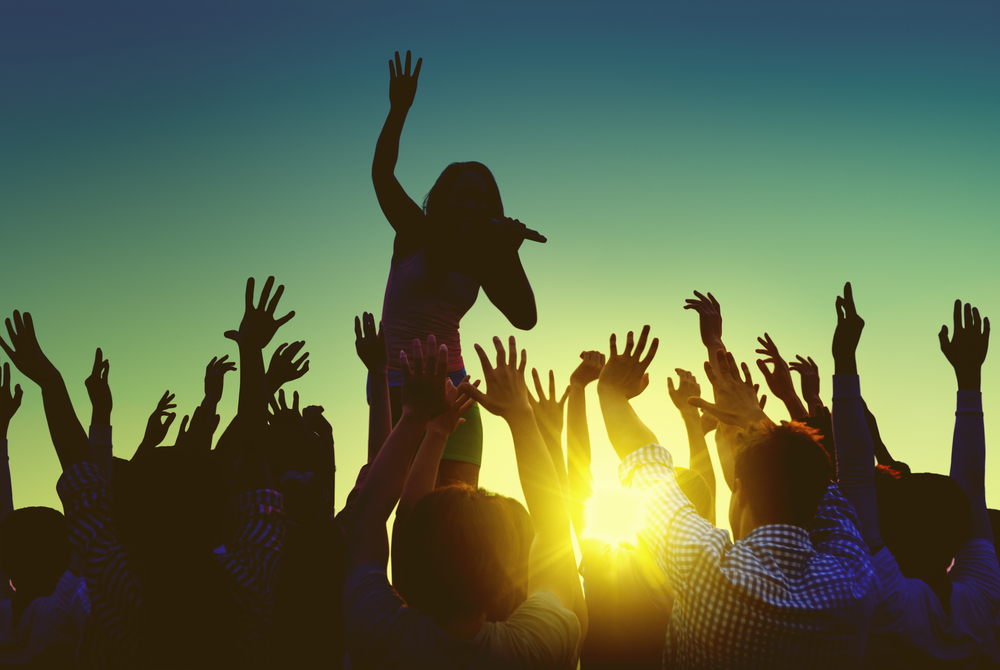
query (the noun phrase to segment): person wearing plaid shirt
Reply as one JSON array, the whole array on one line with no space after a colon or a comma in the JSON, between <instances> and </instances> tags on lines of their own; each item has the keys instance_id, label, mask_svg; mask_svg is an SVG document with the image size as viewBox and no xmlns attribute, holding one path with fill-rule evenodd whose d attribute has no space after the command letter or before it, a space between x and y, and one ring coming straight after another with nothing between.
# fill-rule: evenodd
<instances>
[{"instance_id":1,"label":"person wearing plaid shirt","mask_svg":"<svg viewBox=\"0 0 1000 670\"><path fill-rule=\"evenodd\" d=\"M736 456L736 481L729 516L737 542L731 543L727 534L700 517L677 485L670 455L633 411L629 401L649 384L645 372L659 343L654 339L645 360L641 358L649 332L647 325L633 351L632 332L622 355L617 354L615 335L611 340L611 354L598 382L598 390L609 438L622 460L618 472L623 485L647 492L647 521L640 535L673 588L675 599L664 652L664 667L693 668L841 668L859 666L879 586L851 507L830 480L833 468L811 430L798 424L775 427L760 410L747 366L742 366L747 380L741 379L733 357L720 351L715 366L706 364L706 371L715 391L716 405L695 398L690 401L728 423L746 429L761 425Z\"/></svg>"}]
</instances>

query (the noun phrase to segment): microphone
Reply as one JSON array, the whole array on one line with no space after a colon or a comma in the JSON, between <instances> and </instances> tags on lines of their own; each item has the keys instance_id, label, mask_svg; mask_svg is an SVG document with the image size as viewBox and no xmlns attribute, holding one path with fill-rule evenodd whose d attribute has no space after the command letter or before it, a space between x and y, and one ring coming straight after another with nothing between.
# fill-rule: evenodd
<instances>
[{"instance_id":1,"label":"microphone","mask_svg":"<svg viewBox=\"0 0 1000 670\"><path fill-rule=\"evenodd\" d=\"M523 235L523 239L540 243L544 243L547 242L547 238L535 230L527 228L524 228L522 232ZM495 228L500 228L502 221L492 218L486 221L487 224L492 226Z\"/></svg>"}]
</instances>

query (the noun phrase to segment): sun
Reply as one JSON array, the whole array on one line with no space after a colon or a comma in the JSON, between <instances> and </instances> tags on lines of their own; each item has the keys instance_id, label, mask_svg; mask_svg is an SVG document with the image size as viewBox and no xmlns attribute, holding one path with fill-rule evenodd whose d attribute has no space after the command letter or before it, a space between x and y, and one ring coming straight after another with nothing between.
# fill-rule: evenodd
<instances>
[{"instance_id":1,"label":"sun","mask_svg":"<svg viewBox=\"0 0 1000 670\"><path fill-rule=\"evenodd\" d=\"M584 511L585 527L582 534L583 538L597 540L614 545L637 547L639 543L638 536L646 521L646 493L617 487L607 488L595 488L590 497L585 503Z\"/></svg>"}]
</instances>

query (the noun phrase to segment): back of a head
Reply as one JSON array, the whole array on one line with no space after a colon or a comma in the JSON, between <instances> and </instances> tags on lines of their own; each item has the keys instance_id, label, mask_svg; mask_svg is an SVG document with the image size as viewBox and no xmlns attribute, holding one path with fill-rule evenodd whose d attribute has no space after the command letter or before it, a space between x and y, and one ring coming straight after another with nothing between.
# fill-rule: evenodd
<instances>
[{"instance_id":1,"label":"back of a head","mask_svg":"<svg viewBox=\"0 0 1000 670\"><path fill-rule=\"evenodd\" d=\"M942 579L962 543L968 538L971 519L971 509L966 495L958 482L949 476L931 473L915 473L883 481L878 498L881 536L905 576L927 580Z\"/></svg>"},{"instance_id":2,"label":"back of a head","mask_svg":"<svg viewBox=\"0 0 1000 670\"><path fill-rule=\"evenodd\" d=\"M788 524L805 527L813 520L833 474L829 456L820 444L818 432L802 423L792 422L782 425L769 425L754 429L748 436L744 446L735 455L735 477L741 482L747 497L748 504L756 519L765 524Z\"/></svg>"},{"instance_id":3,"label":"back of a head","mask_svg":"<svg viewBox=\"0 0 1000 670\"><path fill-rule=\"evenodd\" d=\"M393 553L393 583L408 604L442 624L475 617L482 613L506 609L505 603L515 598L516 584L512 571L511 548L519 543L507 504L466 485L454 485L437 489L426 495L416 504L397 537Z\"/></svg>"},{"instance_id":4,"label":"back of a head","mask_svg":"<svg viewBox=\"0 0 1000 670\"><path fill-rule=\"evenodd\" d=\"M70 545L67 521L61 513L54 509L46 507L27 507L10 512L0 525L0 565L17 588L36 593L51 593L70 564L72 550Z\"/></svg>"}]
</instances>

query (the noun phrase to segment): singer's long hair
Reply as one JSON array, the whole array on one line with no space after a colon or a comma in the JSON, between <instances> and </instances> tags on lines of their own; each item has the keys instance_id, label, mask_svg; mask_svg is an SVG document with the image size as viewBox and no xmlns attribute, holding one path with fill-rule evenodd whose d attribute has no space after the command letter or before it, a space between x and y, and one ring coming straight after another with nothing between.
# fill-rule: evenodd
<instances>
[{"instance_id":1,"label":"singer's long hair","mask_svg":"<svg viewBox=\"0 0 1000 670\"><path fill-rule=\"evenodd\" d=\"M424 199L423 208L427 225L427 234L424 240L429 276L434 284L439 283L446 273L449 258L453 255L457 240L456 226L453 218L454 214L450 198L456 182L461 175L470 172L478 175L485 181L488 200L488 213L492 218L504 218L504 209L498 186L494 177L489 169L481 163L473 161L452 163L446 167Z\"/></svg>"}]
</instances>

